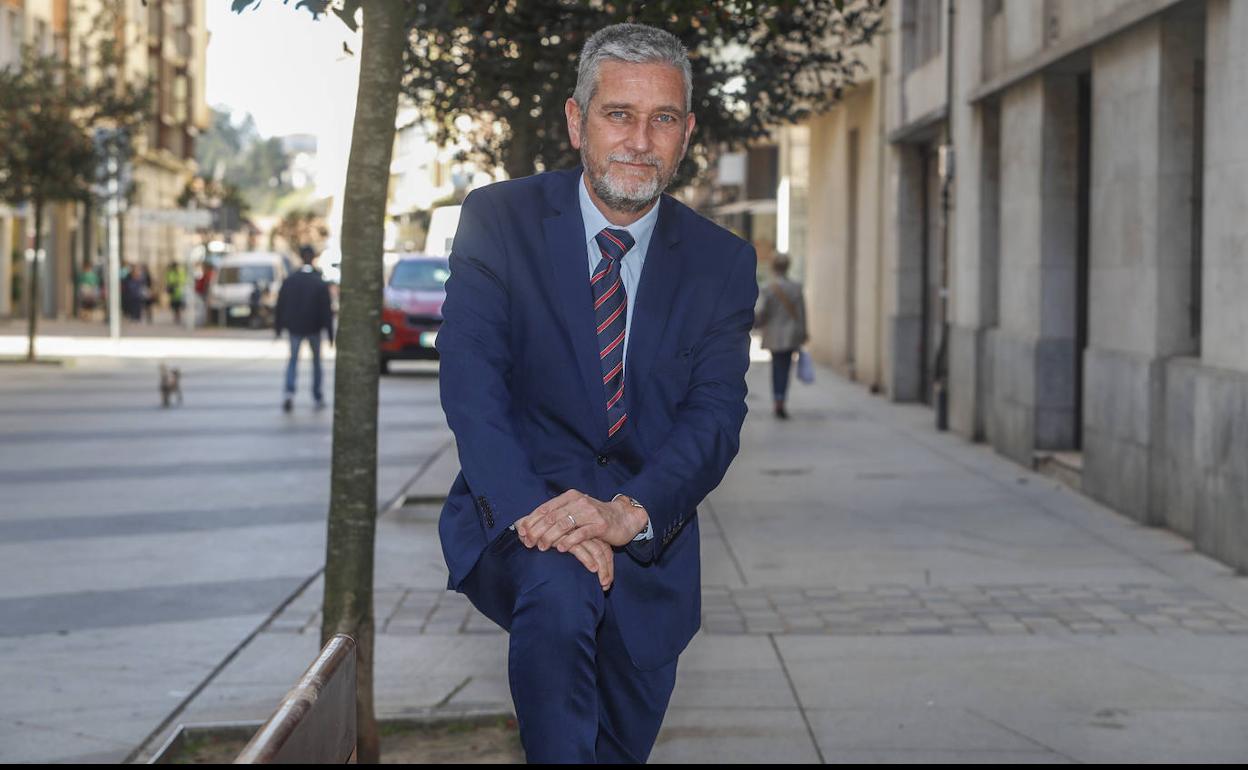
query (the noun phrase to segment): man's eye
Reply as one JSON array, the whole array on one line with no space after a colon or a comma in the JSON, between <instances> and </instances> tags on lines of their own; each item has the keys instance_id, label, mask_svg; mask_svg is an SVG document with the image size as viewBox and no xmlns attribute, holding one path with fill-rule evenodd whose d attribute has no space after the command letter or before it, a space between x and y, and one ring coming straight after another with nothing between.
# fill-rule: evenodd
<instances>
[{"instance_id":1,"label":"man's eye","mask_svg":"<svg viewBox=\"0 0 1248 770\"><path fill-rule=\"evenodd\" d=\"M627 117L627 113L622 111L613 111L609 113L609 117L616 119L623 119Z\"/></svg>"},{"instance_id":2,"label":"man's eye","mask_svg":"<svg viewBox=\"0 0 1248 770\"><path fill-rule=\"evenodd\" d=\"M675 117L669 114L663 114L656 116L656 120L663 123L671 123L675 121Z\"/></svg>"}]
</instances>

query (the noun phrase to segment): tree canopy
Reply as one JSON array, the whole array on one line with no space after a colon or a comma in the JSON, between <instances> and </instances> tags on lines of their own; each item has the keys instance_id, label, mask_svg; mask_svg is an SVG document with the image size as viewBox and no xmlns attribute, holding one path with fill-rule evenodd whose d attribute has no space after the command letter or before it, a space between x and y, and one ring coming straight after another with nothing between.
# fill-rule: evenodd
<instances>
[{"instance_id":1,"label":"tree canopy","mask_svg":"<svg viewBox=\"0 0 1248 770\"><path fill-rule=\"evenodd\" d=\"M834 105L863 68L857 52L881 30L883 0L822 0L674 0L581 3L568 0L464 0L444 3L414 3L412 25L405 60L404 93L434 127L441 142L466 138L480 160L502 164L512 176L574 164L579 158L568 141L563 106L575 87L578 55L587 37L606 25L626 21L644 23L670 31L683 41L690 54L697 127L682 176L688 178L694 162L712 148L739 145L766 135L774 126L795 122Z\"/></svg>"},{"instance_id":2,"label":"tree canopy","mask_svg":"<svg viewBox=\"0 0 1248 770\"><path fill-rule=\"evenodd\" d=\"M290 158L279 137L261 137L249 113L236 123L229 112L220 108L211 108L212 121L209 128L196 142L196 160L202 175L218 180L228 189L235 191L246 203L249 208L262 213L271 212L279 199L293 190L289 174Z\"/></svg>"},{"instance_id":3,"label":"tree canopy","mask_svg":"<svg viewBox=\"0 0 1248 770\"><path fill-rule=\"evenodd\" d=\"M575 87L578 54L586 39L604 26L625 21L649 24L670 31L683 41L690 54L697 129L680 177L687 180L708 151L721 146L737 147L766 135L775 126L798 121L834 106L864 69L859 54L882 29L884 0L451 0L442 2L405 0L409 31L404 60L404 92L441 144L465 143L473 160L505 167L511 177L576 163L578 159L567 138L563 104ZM299 0L295 5L318 15L332 13L354 30L358 0ZM259 0L232 0L236 11L256 4Z\"/></svg>"}]
</instances>

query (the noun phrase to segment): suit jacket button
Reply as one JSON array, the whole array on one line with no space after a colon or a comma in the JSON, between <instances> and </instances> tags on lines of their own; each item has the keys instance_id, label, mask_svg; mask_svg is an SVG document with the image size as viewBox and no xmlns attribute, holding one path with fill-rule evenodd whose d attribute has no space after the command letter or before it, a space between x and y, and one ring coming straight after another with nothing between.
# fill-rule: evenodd
<instances>
[{"instance_id":1,"label":"suit jacket button","mask_svg":"<svg viewBox=\"0 0 1248 770\"><path fill-rule=\"evenodd\" d=\"M603 455L597 455L596 460L597 464L601 466L605 466L609 464L610 460L609 456Z\"/></svg>"}]
</instances>

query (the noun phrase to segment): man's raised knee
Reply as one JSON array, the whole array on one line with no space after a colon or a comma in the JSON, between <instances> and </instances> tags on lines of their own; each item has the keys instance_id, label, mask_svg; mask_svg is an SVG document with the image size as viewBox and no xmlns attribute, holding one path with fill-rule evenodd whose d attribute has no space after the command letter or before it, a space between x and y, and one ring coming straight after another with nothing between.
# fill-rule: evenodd
<instances>
[{"instance_id":1,"label":"man's raised knee","mask_svg":"<svg viewBox=\"0 0 1248 770\"><path fill-rule=\"evenodd\" d=\"M523 590L517 601L517 611L522 608L535 611L546 617L548 622L570 632L586 626L595 628L602 617L605 607L604 593L596 573L591 572L571 554L554 551L534 551L529 552L534 562L534 583Z\"/></svg>"}]
</instances>

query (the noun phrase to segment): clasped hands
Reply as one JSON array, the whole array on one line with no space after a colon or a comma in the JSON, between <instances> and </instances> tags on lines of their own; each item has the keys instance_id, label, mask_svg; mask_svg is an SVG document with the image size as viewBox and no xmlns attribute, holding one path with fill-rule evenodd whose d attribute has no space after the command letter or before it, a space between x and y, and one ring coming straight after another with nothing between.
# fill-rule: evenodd
<instances>
[{"instance_id":1,"label":"clasped hands","mask_svg":"<svg viewBox=\"0 0 1248 770\"><path fill-rule=\"evenodd\" d=\"M551 548L572 554L589 570L596 573L604 591L613 583L614 546L625 546L646 527L647 515L644 510L631 505L621 498L613 502L600 501L573 488L545 503L515 522L516 532L523 545L544 551Z\"/></svg>"}]
</instances>

